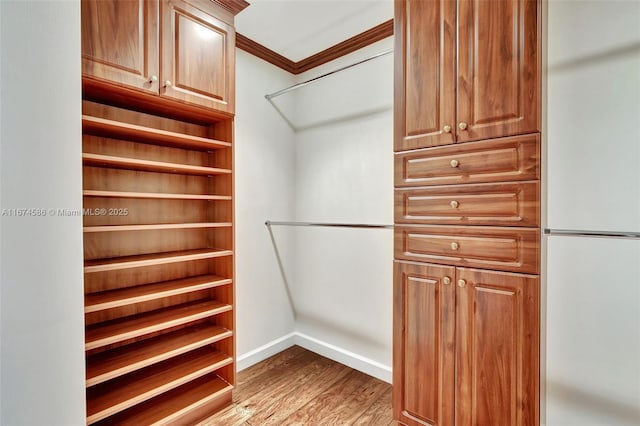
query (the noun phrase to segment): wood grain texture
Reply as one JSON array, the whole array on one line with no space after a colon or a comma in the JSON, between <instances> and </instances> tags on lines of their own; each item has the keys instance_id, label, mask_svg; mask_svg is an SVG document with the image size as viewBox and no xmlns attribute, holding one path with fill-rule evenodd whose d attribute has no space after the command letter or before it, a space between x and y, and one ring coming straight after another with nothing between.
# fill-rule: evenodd
<instances>
[{"instance_id":1,"label":"wood grain texture","mask_svg":"<svg viewBox=\"0 0 640 426\"><path fill-rule=\"evenodd\" d=\"M185 384L95 424L100 426L115 425L138 426L143 425L166 426L192 426L213 412L220 411L231 404L231 396L232 386L223 379L213 373ZM230 426L235 423L221 423L221 425Z\"/></svg>"},{"instance_id":2,"label":"wood grain texture","mask_svg":"<svg viewBox=\"0 0 640 426\"><path fill-rule=\"evenodd\" d=\"M86 383L87 387L92 386L137 370L188 352L203 347L232 336L232 332L226 328L208 323L201 323L166 334L87 357L87 374Z\"/></svg>"},{"instance_id":3,"label":"wood grain texture","mask_svg":"<svg viewBox=\"0 0 640 426\"><path fill-rule=\"evenodd\" d=\"M230 113L234 113L235 89L235 31L233 26L208 14L186 2L179 0L160 0L161 31L161 70L160 95L186 102Z\"/></svg>"},{"instance_id":4,"label":"wood grain texture","mask_svg":"<svg viewBox=\"0 0 640 426\"><path fill-rule=\"evenodd\" d=\"M209 348L202 348L136 372L87 389L87 423L90 424L133 406L197 378L204 376L233 361L229 356Z\"/></svg>"},{"instance_id":5,"label":"wood grain texture","mask_svg":"<svg viewBox=\"0 0 640 426\"><path fill-rule=\"evenodd\" d=\"M424 147L443 145L454 143L456 139L455 119L456 13L456 5L454 1L446 0L431 1L413 0L403 0L395 2L395 16L398 23L395 51L396 70L395 83L395 100L397 104L395 126L395 150L399 151ZM449 131L445 131L445 126L449 126Z\"/></svg>"},{"instance_id":6,"label":"wood grain texture","mask_svg":"<svg viewBox=\"0 0 640 426\"><path fill-rule=\"evenodd\" d=\"M90 273L123 269L143 267L156 265L207 259L224 256L229 256L233 254L230 250L199 249L190 250L162 253L156 253L116 258L89 260L85 260L84 273Z\"/></svg>"},{"instance_id":7,"label":"wood grain texture","mask_svg":"<svg viewBox=\"0 0 640 426\"><path fill-rule=\"evenodd\" d=\"M400 187L509 181L536 180L540 179L540 134L533 134L462 144L453 146L429 148L395 154L395 186Z\"/></svg>"},{"instance_id":8,"label":"wood grain texture","mask_svg":"<svg viewBox=\"0 0 640 426\"><path fill-rule=\"evenodd\" d=\"M284 70L293 74L297 74L297 63L251 39L239 33L236 33L236 47L244 51Z\"/></svg>"},{"instance_id":9,"label":"wood grain texture","mask_svg":"<svg viewBox=\"0 0 640 426\"><path fill-rule=\"evenodd\" d=\"M231 425L300 425L305 424L321 426L336 425L346 426L350 425L385 426L393 424L391 410L391 386L387 384L341 365L299 347L294 346L264 361L238 373L238 385L234 393L234 406L201 422L198 426Z\"/></svg>"},{"instance_id":10,"label":"wood grain texture","mask_svg":"<svg viewBox=\"0 0 640 426\"><path fill-rule=\"evenodd\" d=\"M499 272L457 268L457 280L464 280L464 287L457 286L456 339L456 424L466 426L481 424L501 426L531 426L539 424L538 394L539 388L539 277Z\"/></svg>"},{"instance_id":11,"label":"wood grain texture","mask_svg":"<svg viewBox=\"0 0 640 426\"><path fill-rule=\"evenodd\" d=\"M207 151L210 150L229 147L231 143L207 138L169 131L107 119L83 115L82 119L83 133L97 135L146 143L164 145L182 148L199 149Z\"/></svg>"},{"instance_id":12,"label":"wood grain texture","mask_svg":"<svg viewBox=\"0 0 640 426\"><path fill-rule=\"evenodd\" d=\"M458 47L457 121L467 123L468 127L457 135L458 141L469 141L540 131L540 74L541 54L539 50L539 2L535 0L504 0L500 1L460 0L458 4L458 18L459 22Z\"/></svg>"},{"instance_id":13,"label":"wood grain texture","mask_svg":"<svg viewBox=\"0 0 640 426\"><path fill-rule=\"evenodd\" d=\"M395 240L395 258L405 260L510 271L535 274L539 273L540 237L539 229L533 228L517 228L469 226L424 225L396 225L394 230Z\"/></svg>"},{"instance_id":14,"label":"wood grain texture","mask_svg":"<svg viewBox=\"0 0 640 426\"><path fill-rule=\"evenodd\" d=\"M539 200L540 186L538 181L526 181L528 182L484 184L435 186L411 189L396 189L395 194L395 223L432 224L474 225L516 226L537 227L540 223L540 205Z\"/></svg>"},{"instance_id":15,"label":"wood grain texture","mask_svg":"<svg viewBox=\"0 0 640 426\"><path fill-rule=\"evenodd\" d=\"M344 41L330 47L322 51L296 62L295 74L299 74L356 51L376 42L384 39L393 35L393 19L391 19L371 28Z\"/></svg>"},{"instance_id":16,"label":"wood grain texture","mask_svg":"<svg viewBox=\"0 0 640 426\"><path fill-rule=\"evenodd\" d=\"M455 305L455 267L395 262L394 267L394 402L394 418L407 425L429 425L452 426L454 422L454 359ZM448 284L442 283L446 276Z\"/></svg>"},{"instance_id":17,"label":"wood grain texture","mask_svg":"<svg viewBox=\"0 0 640 426\"><path fill-rule=\"evenodd\" d=\"M93 312L155 299L167 297L190 292L213 288L217 286L231 284L232 280L213 275L205 275L182 279L129 287L110 291L88 294L85 295L85 313Z\"/></svg>"},{"instance_id":18,"label":"wood grain texture","mask_svg":"<svg viewBox=\"0 0 640 426\"><path fill-rule=\"evenodd\" d=\"M133 87L139 90L154 93L158 92L158 83L150 80L151 75L158 76L158 1L139 0L133 1L105 0L83 0L81 4L82 52L82 71L84 75Z\"/></svg>"},{"instance_id":19,"label":"wood grain texture","mask_svg":"<svg viewBox=\"0 0 640 426\"><path fill-rule=\"evenodd\" d=\"M231 305L214 300L192 302L151 312L118 319L87 327L85 335L85 349L92 349L159 331L166 330L179 325L185 324L226 312L232 309Z\"/></svg>"},{"instance_id":20,"label":"wood grain texture","mask_svg":"<svg viewBox=\"0 0 640 426\"><path fill-rule=\"evenodd\" d=\"M300 74L331 61L339 58L388 37L392 36L394 30L393 19L382 23L313 55L296 62L291 60L280 54L243 35L239 33L236 34L236 47L243 50L280 68L292 74Z\"/></svg>"}]
</instances>

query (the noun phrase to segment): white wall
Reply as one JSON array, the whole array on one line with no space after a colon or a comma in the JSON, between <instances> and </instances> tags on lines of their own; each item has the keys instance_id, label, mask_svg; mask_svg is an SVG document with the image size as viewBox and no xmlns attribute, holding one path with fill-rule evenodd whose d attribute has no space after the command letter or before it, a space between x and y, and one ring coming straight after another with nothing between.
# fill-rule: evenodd
<instances>
[{"instance_id":1,"label":"white wall","mask_svg":"<svg viewBox=\"0 0 640 426\"><path fill-rule=\"evenodd\" d=\"M56 217L48 214L44 217L14 217L2 215L0 222L2 262L0 276L0 341L1 353L0 388L2 396L0 422L5 425L79 425L85 422L82 245L82 217ZM82 205L80 50L80 2L60 1L39 2L23 1L0 1L1 81L0 180L1 208L80 209Z\"/></svg>"},{"instance_id":2,"label":"white wall","mask_svg":"<svg viewBox=\"0 0 640 426\"><path fill-rule=\"evenodd\" d=\"M555 1L548 3L547 60L547 125L545 131L547 142L547 227L568 229L640 231L640 53L640 3L635 1ZM640 241L553 236L547 239L546 322L546 368L544 372L546 397L543 401L547 425L612 426L638 424L640 415Z\"/></svg>"},{"instance_id":3,"label":"white wall","mask_svg":"<svg viewBox=\"0 0 640 426\"><path fill-rule=\"evenodd\" d=\"M237 338L238 368L241 369L264 358L291 344L288 340L280 341L254 355L254 351L292 333L294 328L293 314L268 228L264 224L265 220L292 220L294 216L294 191L295 185L294 168L295 154L294 133L265 99L264 95L293 84L293 76L286 72L236 48L236 90L235 151L236 246ZM291 268L295 258L293 229L273 228L274 236L286 270ZM285 112L291 113L291 103L286 100L281 106Z\"/></svg>"},{"instance_id":4,"label":"white wall","mask_svg":"<svg viewBox=\"0 0 640 426\"><path fill-rule=\"evenodd\" d=\"M294 124L302 129L296 133L296 185L295 189L296 219L302 221L393 224L393 119L392 115L393 83L393 55L388 55L334 75L296 91ZM388 229L297 228L295 281L292 290L297 314L296 329L299 344L390 382L392 357L392 286L393 232ZM302 81L391 48L390 38L299 76Z\"/></svg>"}]
</instances>

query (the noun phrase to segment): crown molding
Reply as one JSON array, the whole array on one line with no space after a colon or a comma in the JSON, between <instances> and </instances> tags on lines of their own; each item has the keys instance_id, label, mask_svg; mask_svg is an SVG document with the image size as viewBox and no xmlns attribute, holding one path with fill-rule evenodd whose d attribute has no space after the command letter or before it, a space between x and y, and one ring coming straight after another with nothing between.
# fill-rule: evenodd
<instances>
[{"instance_id":1,"label":"crown molding","mask_svg":"<svg viewBox=\"0 0 640 426\"><path fill-rule=\"evenodd\" d=\"M282 69L293 74L299 74L307 71L360 49L388 37L393 36L393 19L387 21L322 51L296 62L295 62L260 44L239 33L236 34L236 47L237 47Z\"/></svg>"},{"instance_id":2,"label":"crown molding","mask_svg":"<svg viewBox=\"0 0 640 426\"><path fill-rule=\"evenodd\" d=\"M214 3L220 6L230 12L234 15L236 15L251 4L244 0L210 0Z\"/></svg>"},{"instance_id":3,"label":"crown molding","mask_svg":"<svg viewBox=\"0 0 640 426\"><path fill-rule=\"evenodd\" d=\"M296 63L272 50L239 33L236 33L236 47L243 50L280 68L293 74L297 74Z\"/></svg>"}]
</instances>

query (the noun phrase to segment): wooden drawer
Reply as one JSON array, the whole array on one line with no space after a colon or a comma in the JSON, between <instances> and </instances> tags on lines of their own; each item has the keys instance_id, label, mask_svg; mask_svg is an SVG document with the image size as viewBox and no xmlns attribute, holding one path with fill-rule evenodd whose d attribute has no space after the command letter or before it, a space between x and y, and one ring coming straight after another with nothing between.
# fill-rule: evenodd
<instances>
[{"instance_id":1,"label":"wooden drawer","mask_svg":"<svg viewBox=\"0 0 640 426\"><path fill-rule=\"evenodd\" d=\"M496 139L487 141L466 143L449 146L430 148L395 154L395 187L472 183L530 180L538 180L540 172L539 167L539 133L527 135Z\"/></svg>"},{"instance_id":2,"label":"wooden drawer","mask_svg":"<svg viewBox=\"0 0 640 426\"><path fill-rule=\"evenodd\" d=\"M539 225L539 182L535 181L492 184L450 185L408 189L396 189L395 194L395 221L400 223L477 225L520 226L534 227Z\"/></svg>"},{"instance_id":3,"label":"wooden drawer","mask_svg":"<svg viewBox=\"0 0 640 426\"><path fill-rule=\"evenodd\" d=\"M396 259L407 260L508 271L538 274L539 270L539 230L522 228L488 227L420 226L410 226L396 225L395 232L394 250Z\"/></svg>"}]
</instances>

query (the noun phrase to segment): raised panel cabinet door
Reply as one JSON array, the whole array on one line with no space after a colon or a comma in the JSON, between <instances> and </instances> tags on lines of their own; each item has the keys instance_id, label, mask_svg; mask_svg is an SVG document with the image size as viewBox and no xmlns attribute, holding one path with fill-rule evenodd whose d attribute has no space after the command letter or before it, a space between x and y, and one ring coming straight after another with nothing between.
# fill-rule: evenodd
<instances>
[{"instance_id":1,"label":"raised panel cabinet door","mask_svg":"<svg viewBox=\"0 0 640 426\"><path fill-rule=\"evenodd\" d=\"M539 418L538 401L539 381L539 280L537 276L457 268L456 293L456 404L455 413L457 426L487 425L496 426L537 426Z\"/></svg>"},{"instance_id":2,"label":"raised panel cabinet door","mask_svg":"<svg viewBox=\"0 0 640 426\"><path fill-rule=\"evenodd\" d=\"M402 0L395 2L396 35L395 58L396 63L395 112L395 150L399 151L454 143L456 134L455 121L455 66L456 4L454 0Z\"/></svg>"},{"instance_id":3,"label":"raised panel cabinet door","mask_svg":"<svg viewBox=\"0 0 640 426\"><path fill-rule=\"evenodd\" d=\"M455 268L451 267L413 263L394 262L394 351L393 402L394 418L406 425L429 425L450 426L454 424L454 349L455 317L454 280Z\"/></svg>"},{"instance_id":4,"label":"raised panel cabinet door","mask_svg":"<svg viewBox=\"0 0 640 426\"><path fill-rule=\"evenodd\" d=\"M458 68L457 101L458 141L470 141L540 131L540 73L539 2L535 0L503 0L497 1L475 0L458 0Z\"/></svg>"},{"instance_id":5,"label":"raised panel cabinet door","mask_svg":"<svg viewBox=\"0 0 640 426\"><path fill-rule=\"evenodd\" d=\"M158 92L158 0L81 0L81 29L82 69L83 75L154 93Z\"/></svg>"},{"instance_id":6,"label":"raised panel cabinet door","mask_svg":"<svg viewBox=\"0 0 640 426\"><path fill-rule=\"evenodd\" d=\"M194 5L202 6L200 2L194 0L193 4L178 0L161 0L161 9L162 29L161 36L162 62L160 95L233 114L234 108L235 34L233 26L212 16Z\"/></svg>"}]
</instances>

